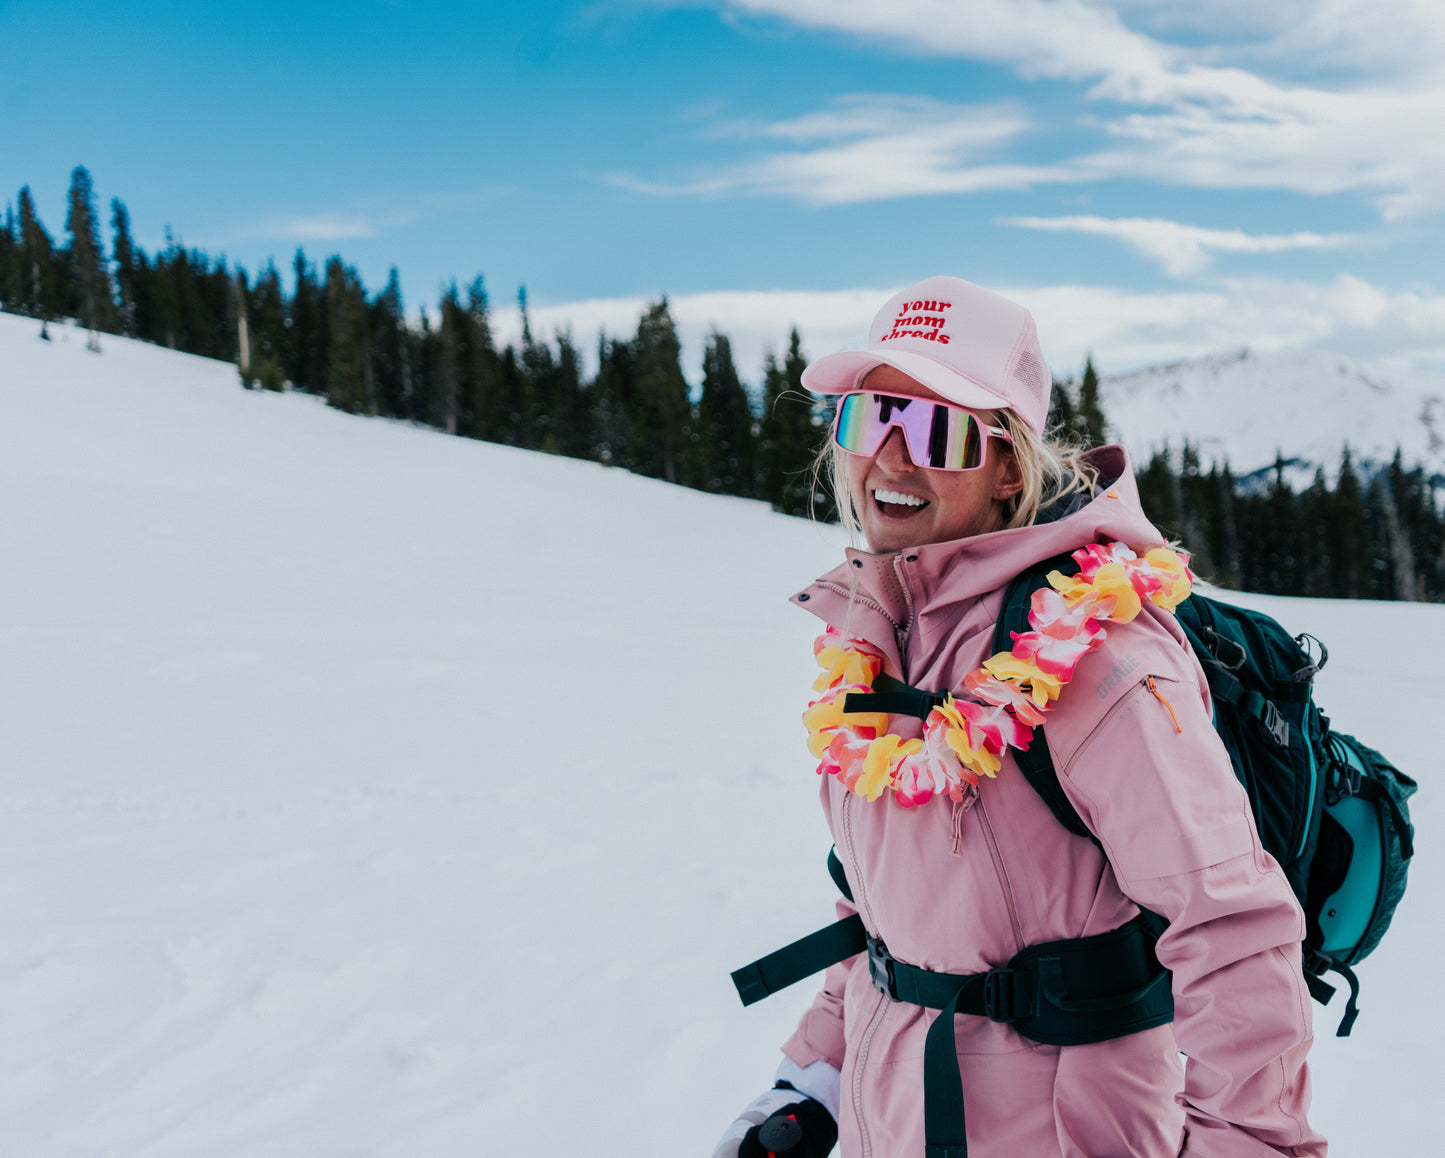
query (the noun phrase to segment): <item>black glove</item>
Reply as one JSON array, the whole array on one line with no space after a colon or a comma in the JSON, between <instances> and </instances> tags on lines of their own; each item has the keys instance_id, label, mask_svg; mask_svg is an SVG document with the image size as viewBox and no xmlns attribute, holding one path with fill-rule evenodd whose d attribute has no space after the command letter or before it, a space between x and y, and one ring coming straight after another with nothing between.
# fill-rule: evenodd
<instances>
[{"instance_id":1,"label":"black glove","mask_svg":"<svg viewBox=\"0 0 1445 1158\"><path fill-rule=\"evenodd\" d=\"M738 1158L823 1158L831 1152L837 1140L837 1125L825 1106L812 1098L798 1093L796 1099L775 1108L765 1120L748 1130L738 1148ZM775 1087L774 1097L781 1100L787 1096L781 1091L793 1091L791 1084L780 1080Z\"/></svg>"}]
</instances>

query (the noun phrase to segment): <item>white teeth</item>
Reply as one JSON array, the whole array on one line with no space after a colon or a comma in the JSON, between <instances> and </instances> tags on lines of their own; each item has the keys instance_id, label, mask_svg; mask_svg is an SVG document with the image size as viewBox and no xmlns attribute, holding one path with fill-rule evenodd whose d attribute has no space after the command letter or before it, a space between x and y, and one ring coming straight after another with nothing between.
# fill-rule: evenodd
<instances>
[{"instance_id":1,"label":"white teeth","mask_svg":"<svg viewBox=\"0 0 1445 1158\"><path fill-rule=\"evenodd\" d=\"M928 501L917 496L879 488L874 490L874 496L876 501L885 503L915 507L920 507L926 505Z\"/></svg>"}]
</instances>

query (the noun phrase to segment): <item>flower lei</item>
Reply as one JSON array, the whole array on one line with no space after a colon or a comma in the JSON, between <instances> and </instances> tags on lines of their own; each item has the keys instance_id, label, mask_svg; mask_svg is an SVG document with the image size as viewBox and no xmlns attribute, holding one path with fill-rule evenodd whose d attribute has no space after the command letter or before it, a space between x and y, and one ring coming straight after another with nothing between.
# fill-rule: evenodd
<instances>
[{"instance_id":1,"label":"flower lei","mask_svg":"<svg viewBox=\"0 0 1445 1158\"><path fill-rule=\"evenodd\" d=\"M1006 746L1024 750L1082 658L1102 645L1107 634L1100 620L1127 624L1139 614L1145 599L1171 612L1193 589L1187 556L1162 546L1138 555L1121 542L1089 545L1072 554L1082 569L1074 578L1055 571L1048 575L1049 586L1033 593L1027 633L1012 633L1012 651L997 653L964 678L964 688L979 701L955 700L950 693L925 719L923 739L904 739L887 731L887 713L844 712L844 697L851 692L867 693L883 667L883 656L876 648L831 626L814 643L814 656L823 671L813 688L823 694L804 713L809 749L820 761L817 771L837 776L850 791L871 801L890 788L901 807L913 807L945 792L954 802L963 800L966 786L976 789L980 776L995 777Z\"/></svg>"}]
</instances>

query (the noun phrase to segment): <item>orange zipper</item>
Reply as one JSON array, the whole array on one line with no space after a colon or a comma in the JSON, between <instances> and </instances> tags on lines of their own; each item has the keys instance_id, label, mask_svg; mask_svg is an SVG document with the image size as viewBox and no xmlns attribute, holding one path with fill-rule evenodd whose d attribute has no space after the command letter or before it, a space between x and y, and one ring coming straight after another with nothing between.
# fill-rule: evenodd
<instances>
[{"instance_id":1,"label":"orange zipper","mask_svg":"<svg viewBox=\"0 0 1445 1158\"><path fill-rule=\"evenodd\" d=\"M1165 706L1169 713L1176 729L1176 733L1182 734L1182 730L1174 710L1167 699L1161 694L1156 685L1152 676L1148 676L1146 679L1147 686L1153 695Z\"/></svg>"}]
</instances>

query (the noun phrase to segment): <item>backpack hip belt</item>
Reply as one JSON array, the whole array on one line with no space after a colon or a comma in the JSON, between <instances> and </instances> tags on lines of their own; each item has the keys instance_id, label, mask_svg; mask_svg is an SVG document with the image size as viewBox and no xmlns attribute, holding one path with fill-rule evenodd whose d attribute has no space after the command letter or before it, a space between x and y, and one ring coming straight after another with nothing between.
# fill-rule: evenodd
<instances>
[{"instance_id":1,"label":"backpack hip belt","mask_svg":"<svg viewBox=\"0 0 1445 1158\"><path fill-rule=\"evenodd\" d=\"M896 960L880 937L867 932L860 917L852 915L732 973L732 977L745 1006L848 957L864 951L873 985L890 999L942 1011L927 1031L923 1061L924 1075L926 1158L967 1158L965 1107L953 1029L954 1018L963 1013L1005 1023L1030 1040L1059 1046L1087 1044L1129 1035L1173 1021L1174 1006L1168 971L1160 965L1153 949L1163 923L1152 914L1142 913L1121 927L1102 934L1030 945L1013 957L1006 966L971 975L937 972ZM829 869L847 897L852 897L835 852L830 852Z\"/></svg>"}]
</instances>

